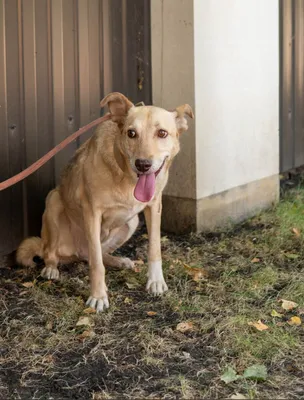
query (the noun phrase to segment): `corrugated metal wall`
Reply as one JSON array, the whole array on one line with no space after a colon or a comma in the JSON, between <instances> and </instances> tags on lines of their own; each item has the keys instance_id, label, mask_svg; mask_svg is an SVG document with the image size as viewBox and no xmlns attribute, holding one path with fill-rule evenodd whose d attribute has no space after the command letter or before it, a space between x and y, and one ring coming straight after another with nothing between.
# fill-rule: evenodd
<instances>
[{"instance_id":1,"label":"corrugated metal wall","mask_svg":"<svg viewBox=\"0 0 304 400\"><path fill-rule=\"evenodd\" d=\"M0 182L14 175L43 155L56 144L79 128L100 115L99 101L104 95L112 91L120 91L130 97L134 102L143 101L147 104L151 103L150 60L150 0L0 0ZM39 233L45 197L47 193L53 186L62 168L75 151L79 142L71 145L24 182L0 193L0 254L5 254L13 250L25 235ZM81 139L82 143L90 134Z\"/></svg>"},{"instance_id":2,"label":"corrugated metal wall","mask_svg":"<svg viewBox=\"0 0 304 400\"><path fill-rule=\"evenodd\" d=\"M281 91L280 96L280 114L281 118L280 125L280 166L281 172L285 172L293 168L299 167L304 165L304 0L280 0L280 32L281 60L280 65L281 69L280 86Z\"/></svg>"}]
</instances>

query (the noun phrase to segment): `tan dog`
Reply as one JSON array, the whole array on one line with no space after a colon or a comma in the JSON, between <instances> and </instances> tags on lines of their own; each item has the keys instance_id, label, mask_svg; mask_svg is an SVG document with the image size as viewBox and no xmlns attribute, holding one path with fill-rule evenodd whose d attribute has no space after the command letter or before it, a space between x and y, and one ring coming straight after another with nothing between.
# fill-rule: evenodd
<instances>
[{"instance_id":1,"label":"tan dog","mask_svg":"<svg viewBox=\"0 0 304 400\"><path fill-rule=\"evenodd\" d=\"M80 147L63 173L60 185L50 192L47 197L42 227L42 238L28 238L22 242L17 252L17 261L26 266L34 266L33 256L37 255L44 259L45 265L40 275L48 279L59 279L58 263L64 263L77 259L88 260L90 267L90 296L86 304L101 311L109 306L104 265L129 268L133 268L133 262L127 258L114 257L110 254L118 248L132 236L138 224L138 213L144 211L149 236L148 275L147 290L154 294L160 294L167 290L162 270L160 238L161 210L161 194L167 182L169 166L179 150L179 134L188 128L185 114L193 118L191 107L187 104L179 107L172 112L153 106L145 106L135 107L126 97L119 93L111 93L101 101L101 107L108 105L112 120L103 123L98 126L94 135Z\"/></svg>"}]
</instances>

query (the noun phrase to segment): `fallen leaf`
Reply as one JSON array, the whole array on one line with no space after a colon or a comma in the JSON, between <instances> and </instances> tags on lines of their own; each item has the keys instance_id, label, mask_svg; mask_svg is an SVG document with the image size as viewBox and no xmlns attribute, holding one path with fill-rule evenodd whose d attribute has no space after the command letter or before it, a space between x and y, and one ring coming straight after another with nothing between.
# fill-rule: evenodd
<instances>
[{"instance_id":1,"label":"fallen leaf","mask_svg":"<svg viewBox=\"0 0 304 400\"><path fill-rule=\"evenodd\" d=\"M285 325L285 323L283 322L278 322L277 321L276 326L281 327Z\"/></svg>"},{"instance_id":2,"label":"fallen leaf","mask_svg":"<svg viewBox=\"0 0 304 400\"><path fill-rule=\"evenodd\" d=\"M293 309L299 306L298 305L298 304L292 301L282 299L278 300L282 302L281 306L283 309L288 311Z\"/></svg>"},{"instance_id":3,"label":"fallen leaf","mask_svg":"<svg viewBox=\"0 0 304 400\"><path fill-rule=\"evenodd\" d=\"M252 263L259 263L260 261L260 259L256 257L252 259L251 262Z\"/></svg>"},{"instance_id":4,"label":"fallen leaf","mask_svg":"<svg viewBox=\"0 0 304 400\"><path fill-rule=\"evenodd\" d=\"M257 330L262 331L269 329L269 327L263 323L262 322L260 319L259 321L255 322L248 322L248 325L251 326L255 327Z\"/></svg>"},{"instance_id":5,"label":"fallen leaf","mask_svg":"<svg viewBox=\"0 0 304 400\"><path fill-rule=\"evenodd\" d=\"M297 310L297 312L299 315L303 315L304 313L304 308L301 308Z\"/></svg>"},{"instance_id":6,"label":"fallen leaf","mask_svg":"<svg viewBox=\"0 0 304 400\"><path fill-rule=\"evenodd\" d=\"M87 338L91 338L95 336L95 332L91 330L86 330L81 333L81 334L77 336L78 339L83 340Z\"/></svg>"},{"instance_id":7,"label":"fallen leaf","mask_svg":"<svg viewBox=\"0 0 304 400\"><path fill-rule=\"evenodd\" d=\"M190 275L195 282L199 281L208 277L208 272L202 268L200 268L192 267L186 264L183 264L189 276Z\"/></svg>"},{"instance_id":8,"label":"fallen leaf","mask_svg":"<svg viewBox=\"0 0 304 400\"><path fill-rule=\"evenodd\" d=\"M127 296L124 300L125 305L126 304L128 304L132 303L132 299L128 297Z\"/></svg>"},{"instance_id":9,"label":"fallen leaf","mask_svg":"<svg viewBox=\"0 0 304 400\"><path fill-rule=\"evenodd\" d=\"M143 238L144 239L148 239L148 234L144 234L140 236Z\"/></svg>"},{"instance_id":10,"label":"fallen leaf","mask_svg":"<svg viewBox=\"0 0 304 400\"><path fill-rule=\"evenodd\" d=\"M85 314L92 314L96 313L96 309L89 307L83 310L84 315Z\"/></svg>"},{"instance_id":11,"label":"fallen leaf","mask_svg":"<svg viewBox=\"0 0 304 400\"><path fill-rule=\"evenodd\" d=\"M34 286L34 282L25 282L21 285L27 288L30 288Z\"/></svg>"},{"instance_id":12,"label":"fallen leaf","mask_svg":"<svg viewBox=\"0 0 304 400\"><path fill-rule=\"evenodd\" d=\"M169 240L167 236L163 236L162 238L161 236L161 242L168 242Z\"/></svg>"},{"instance_id":13,"label":"fallen leaf","mask_svg":"<svg viewBox=\"0 0 304 400\"><path fill-rule=\"evenodd\" d=\"M157 312L153 311L147 311L147 313L145 313L149 316L153 316L157 315Z\"/></svg>"},{"instance_id":14,"label":"fallen leaf","mask_svg":"<svg viewBox=\"0 0 304 400\"><path fill-rule=\"evenodd\" d=\"M301 235L299 229L294 227L293 229L292 227L292 232L294 233L296 237L300 237Z\"/></svg>"},{"instance_id":15,"label":"fallen leaf","mask_svg":"<svg viewBox=\"0 0 304 400\"><path fill-rule=\"evenodd\" d=\"M179 323L176 327L176 330L183 333L190 331L194 330L193 329L193 323L191 322L183 322Z\"/></svg>"},{"instance_id":16,"label":"fallen leaf","mask_svg":"<svg viewBox=\"0 0 304 400\"><path fill-rule=\"evenodd\" d=\"M225 372L221 375L220 379L226 383L227 384L232 382L235 381L240 378L240 377L233 368L229 367L228 367Z\"/></svg>"},{"instance_id":17,"label":"fallen leaf","mask_svg":"<svg viewBox=\"0 0 304 400\"><path fill-rule=\"evenodd\" d=\"M271 312L271 316L273 317L282 318L283 316L284 315L277 312L277 311L273 309Z\"/></svg>"},{"instance_id":18,"label":"fallen leaf","mask_svg":"<svg viewBox=\"0 0 304 400\"><path fill-rule=\"evenodd\" d=\"M260 380L266 380L267 376L267 370L265 366L264 365L256 364L249 367L244 371L243 377L247 379Z\"/></svg>"},{"instance_id":19,"label":"fallen leaf","mask_svg":"<svg viewBox=\"0 0 304 400\"><path fill-rule=\"evenodd\" d=\"M172 263L169 267L170 271L171 270L175 269L174 265Z\"/></svg>"},{"instance_id":20,"label":"fallen leaf","mask_svg":"<svg viewBox=\"0 0 304 400\"><path fill-rule=\"evenodd\" d=\"M92 319L86 316L80 316L80 317L77 323L76 322L76 326L94 326L94 321L92 321Z\"/></svg>"},{"instance_id":21,"label":"fallen leaf","mask_svg":"<svg viewBox=\"0 0 304 400\"><path fill-rule=\"evenodd\" d=\"M300 326L302 322L300 317L296 316L294 316L290 318L291 319L287 321L289 325L294 326Z\"/></svg>"},{"instance_id":22,"label":"fallen leaf","mask_svg":"<svg viewBox=\"0 0 304 400\"><path fill-rule=\"evenodd\" d=\"M249 398L239 393L237 393L233 395L229 398L235 400L240 400L247 399Z\"/></svg>"}]
</instances>

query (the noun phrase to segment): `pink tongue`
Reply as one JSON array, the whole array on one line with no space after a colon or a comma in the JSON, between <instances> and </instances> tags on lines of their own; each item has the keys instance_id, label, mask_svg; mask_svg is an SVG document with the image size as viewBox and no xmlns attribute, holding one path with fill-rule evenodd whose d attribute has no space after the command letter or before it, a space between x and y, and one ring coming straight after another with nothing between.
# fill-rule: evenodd
<instances>
[{"instance_id":1,"label":"pink tongue","mask_svg":"<svg viewBox=\"0 0 304 400\"><path fill-rule=\"evenodd\" d=\"M154 194L155 190L155 175L156 174L153 173L146 175L139 175L139 177L134 191L134 195L137 200L143 202L149 202L152 198Z\"/></svg>"}]
</instances>

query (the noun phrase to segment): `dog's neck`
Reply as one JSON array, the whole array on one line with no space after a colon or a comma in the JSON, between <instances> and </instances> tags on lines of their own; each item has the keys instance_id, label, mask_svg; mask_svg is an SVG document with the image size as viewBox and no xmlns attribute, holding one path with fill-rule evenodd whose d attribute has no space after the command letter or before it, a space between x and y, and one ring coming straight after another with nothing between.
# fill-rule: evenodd
<instances>
[{"instance_id":1,"label":"dog's neck","mask_svg":"<svg viewBox=\"0 0 304 400\"><path fill-rule=\"evenodd\" d=\"M116 162L118 166L124 174L128 172L128 168L126 162L116 141L114 141L113 152L114 157Z\"/></svg>"}]
</instances>

